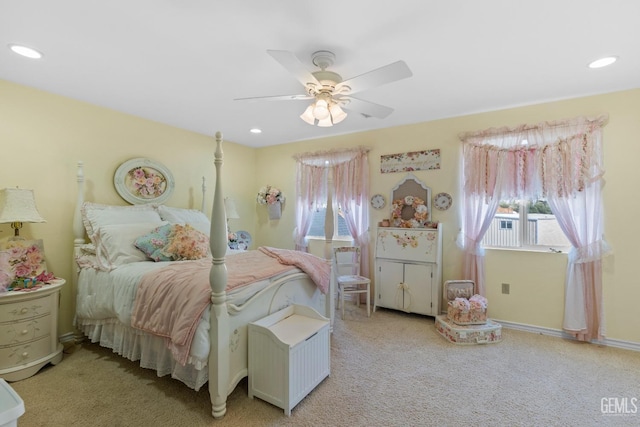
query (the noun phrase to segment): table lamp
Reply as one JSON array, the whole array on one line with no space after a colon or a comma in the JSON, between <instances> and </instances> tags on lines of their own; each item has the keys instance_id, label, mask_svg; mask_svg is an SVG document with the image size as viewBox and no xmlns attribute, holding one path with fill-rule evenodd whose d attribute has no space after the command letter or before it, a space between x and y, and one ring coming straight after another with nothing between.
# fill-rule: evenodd
<instances>
[{"instance_id":1,"label":"table lamp","mask_svg":"<svg viewBox=\"0 0 640 427\"><path fill-rule=\"evenodd\" d=\"M19 231L25 222L36 223L46 222L39 213L36 207L33 190L14 188L5 188L0 191L0 223L10 223L14 231L14 237L19 237Z\"/></svg>"}]
</instances>

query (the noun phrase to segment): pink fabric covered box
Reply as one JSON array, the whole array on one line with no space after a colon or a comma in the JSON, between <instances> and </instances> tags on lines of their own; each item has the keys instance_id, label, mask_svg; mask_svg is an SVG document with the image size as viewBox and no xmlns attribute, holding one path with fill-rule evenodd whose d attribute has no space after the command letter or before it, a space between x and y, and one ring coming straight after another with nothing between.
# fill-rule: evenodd
<instances>
[{"instance_id":1,"label":"pink fabric covered box","mask_svg":"<svg viewBox=\"0 0 640 427\"><path fill-rule=\"evenodd\" d=\"M464 298L456 298L452 301L448 301L447 314L447 318L458 325L464 325L485 324L487 321L487 299L477 294L468 299Z\"/></svg>"},{"instance_id":2,"label":"pink fabric covered box","mask_svg":"<svg viewBox=\"0 0 640 427\"><path fill-rule=\"evenodd\" d=\"M438 333L451 343L459 345L469 345L482 344L497 343L502 340L501 330L502 328L500 324L490 319L484 324L478 325L457 325L450 320L444 315L437 315L435 319L435 326Z\"/></svg>"},{"instance_id":3,"label":"pink fabric covered box","mask_svg":"<svg viewBox=\"0 0 640 427\"><path fill-rule=\"evenodd\" d=\"M462 310L459 308L453 307L451 301L448 307L447 314L447 318L455 323L459 325L485 324L487 320L486 309L476 309Z\"/></svg>"}]
</instances>

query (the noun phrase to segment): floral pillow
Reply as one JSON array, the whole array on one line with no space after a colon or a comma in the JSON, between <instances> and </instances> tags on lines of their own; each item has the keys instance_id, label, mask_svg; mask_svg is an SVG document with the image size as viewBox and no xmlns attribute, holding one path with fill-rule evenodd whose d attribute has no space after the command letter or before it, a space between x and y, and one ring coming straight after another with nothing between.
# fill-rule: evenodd
<instances>
[{"instance_id":1,"label":"floral pillow","mask_svg":"<svg viewBox=\"0 0 640 427\"><path fill-rule=\"evenodd\" d=\"M157 262L162 261L171 261L173 257L163 254L162 250L169 242L169 237L173 230L173 224L166 224L153 230L149 233L139 237L135 240L134 245L140 250L145 253L147 257Z\"/></svg>"},{"instance_id":2,"label":"floral pillow","mask_svg":"<svg viewBox=\"0 0 640 427\"><path fill-rule=\"evenodd\" d=\"M163 261L182 260L194 260L206 257L210 254L209 240L208 236L188 224L183 225L177 224L169 224L156 228L151 232L140 237L135 240L135 246L143 252L151 259L157 262Z\"/></svg>"},{"instance_id":3,"label":"floral pillow","mask_svg":"<svg viewBox=\"0 0 640 427\"><path fill-rule=\"evenodd\" d=\"M162 249L162 253L166 256L170 256L173 260L194 260L206 257L210 254L209 237L203 233L197 230L188 224L183 225L175 224L169 237L169 243Z\"/></svg>"}]
</instances>

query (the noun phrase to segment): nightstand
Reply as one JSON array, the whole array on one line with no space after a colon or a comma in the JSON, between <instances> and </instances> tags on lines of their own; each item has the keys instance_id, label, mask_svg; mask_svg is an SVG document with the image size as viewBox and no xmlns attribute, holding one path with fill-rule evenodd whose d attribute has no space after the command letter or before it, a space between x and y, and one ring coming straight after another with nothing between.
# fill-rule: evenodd
<instances>
[{"instance_id":1,"label":"nightstand","mask_svg":"<svg viewBox=\"0 0 640 427\"><path fill-rule=\"evenodd\" d=\"M57 278L47 285L42 285L39 289L25 291L23 290L0 293L0 377L9 382L21 380L34 375L44 366L49 363L56 364L62 360L63 345L59 342L57 333L59 298L61 288L67 281Z\"/></svg>"}]
</instances>

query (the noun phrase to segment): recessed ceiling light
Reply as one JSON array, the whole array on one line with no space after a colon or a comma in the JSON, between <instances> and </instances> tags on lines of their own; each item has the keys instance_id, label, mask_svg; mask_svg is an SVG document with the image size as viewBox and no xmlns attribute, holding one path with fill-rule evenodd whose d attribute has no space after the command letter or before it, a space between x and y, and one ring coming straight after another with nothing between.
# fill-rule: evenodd
<instances>
[{"instance_id":1,"label":"recessed ceiling light","mask_svg":"<svg viewBox=\"0 0 640 427\"><path fill-rule=\"evenodd\" d=\"M28 58L35 59L39 59L44 55L40 52L32 48L20 45L14 44L9 44L9 48L15 53Z\"/></svg>"},{"instance_id":2,"label":"recessed ceiling light","mask_svg":"<svg viewBox=\"0 0 640 427\"><path fill-rule=\"evenodd\" d=\"M262 133L262 130L258 128L254 128L250 129L250 132L254 134L258 134Z\"/></svg>"},{"instance_id":3,"label":"recessed ceiling light","mask_svg":"<svg viewBox=\"0 0 640 427\"><path fill-rule=\"evenodd\" d=\"M608 57L601 58L599 59L594 61L589 64L589 68L601 68L612 64L617 61L618 57L616 56L610 56Z\"/></svg>"}]
</instances>

